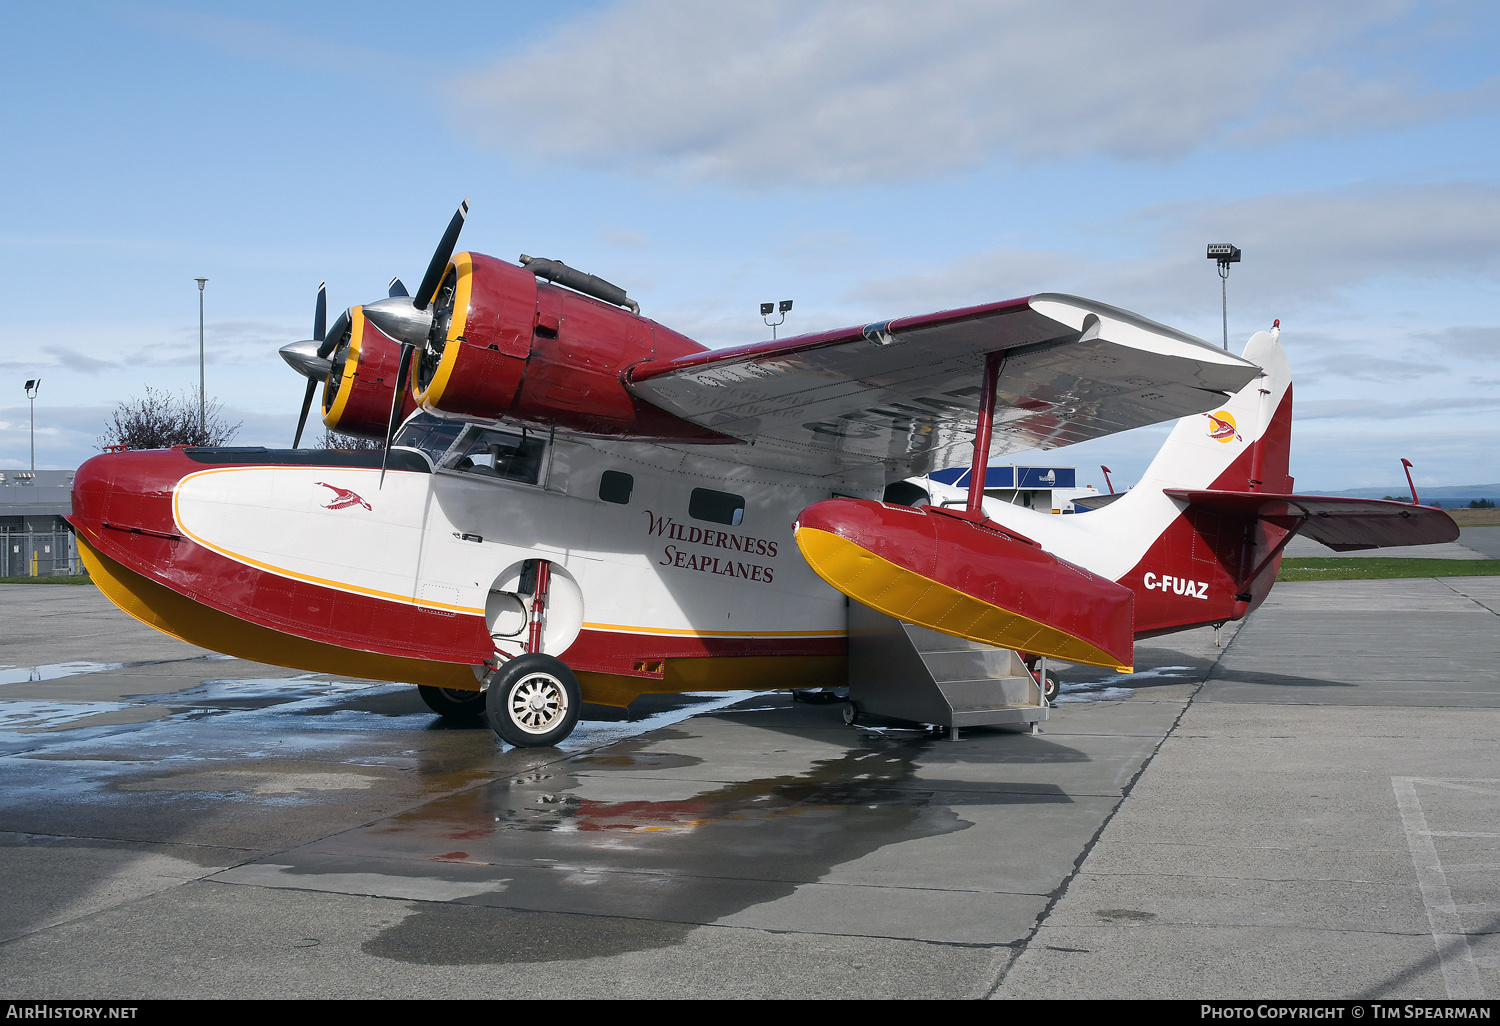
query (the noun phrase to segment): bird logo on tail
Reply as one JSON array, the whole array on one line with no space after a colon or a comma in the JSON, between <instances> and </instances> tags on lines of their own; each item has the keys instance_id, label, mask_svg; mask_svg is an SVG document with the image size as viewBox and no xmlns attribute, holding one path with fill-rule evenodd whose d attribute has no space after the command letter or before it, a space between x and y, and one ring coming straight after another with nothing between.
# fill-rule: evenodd
<instances>
[{"instance_id":1,"label":"bird logo on tail","mask_svg":"<svg viewBox=\"0 0 1500 1026\"><path fill-rule=\"evenodd\" d=\"M1215 413L1205 414L1210 422L1209 436L1213 439L1222 443L1226 443L1232 440L1242 440L1233 417L1228 411L1221 410Z\"/></svg>"}]
</instances>

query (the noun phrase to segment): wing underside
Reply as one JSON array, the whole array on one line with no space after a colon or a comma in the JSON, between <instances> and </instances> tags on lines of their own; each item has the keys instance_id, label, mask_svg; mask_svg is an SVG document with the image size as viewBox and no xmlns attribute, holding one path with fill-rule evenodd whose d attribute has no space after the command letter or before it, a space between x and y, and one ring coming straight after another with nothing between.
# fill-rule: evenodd
<instances>
[{"instance_id":1,"label":"wing underside","mask_svg":"<svg viewBox=\"0 0 1500 1026\"><path fill-rule=\"evenodd\" d=\"M750 466L835 477L866 470L889 481L967 462L972 452L985 358L990 352L1003 352L991 454L1054 448L1212 409L1259 374L1257 366L1194 338L1121 310L1073 297L1051 294L692 356L634 367L628 383L634 394L684 420L741 440L743 444L715 447L714 456Z\"/></svg>"}]
</instances>

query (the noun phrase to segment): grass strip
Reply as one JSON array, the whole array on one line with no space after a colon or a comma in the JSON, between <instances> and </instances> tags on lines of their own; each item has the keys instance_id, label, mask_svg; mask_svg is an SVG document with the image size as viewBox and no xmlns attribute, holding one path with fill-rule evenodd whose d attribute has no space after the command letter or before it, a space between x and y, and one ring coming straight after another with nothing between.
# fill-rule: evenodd
<instances>
[{"instance_id":1,"label":"grass strip","mask_svg":"<svg viewBox=\"0 0 1500 1026\"><path fill-rule=\"evenodd\" d=\"M60 584L64 585L71 584L93 584L91 578L86 575L70 576L6 577L0 577L0 584Z\"/></svg>"},{"instance_id":2,"label":"grass strip","mask_svg":"<svg viewBox=\"0 0 1500 1026\"><path fill-rule=\"evenodd\" d=\"M1296 581L1491 576L1500 576L1500 559L1471 560L1427 558L1379 557L1297 557L1282 559L1277 581Z\"/></svg>"}]
</instances>

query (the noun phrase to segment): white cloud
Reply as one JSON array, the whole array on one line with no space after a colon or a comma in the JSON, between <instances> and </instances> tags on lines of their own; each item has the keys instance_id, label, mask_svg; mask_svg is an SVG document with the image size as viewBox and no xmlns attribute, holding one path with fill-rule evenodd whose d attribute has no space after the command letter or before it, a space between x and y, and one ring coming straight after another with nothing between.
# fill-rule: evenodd
<instances>
[{"instance_id":1,"label":"white cloud","mask_svg":"<svg viewBox=\"0 0 1500 1026\"><path fill-rule=\"evenodd\" d=\"M1347 306L1350 291L1373 279L1394 277L1406 285L1440 279L1500 282L1500 236L1492 228L1500 222L1500 187L1470 183L1445 183L1420 186L1365 188L1266 195L1224 204L1182 203L1150 209L1120 222L1093 226L1097 234L1140 240L1140 255L1102 260L1079 252L1010 248L966 255L937 270L876 281L845 297L855 304L879 304L887 315L1021 296L1038 291L1076 292L1160 318L1202 312L1206 291L1219 292L1212 265L1205 260L1205 242L1232 241L1244 250L1244 261L1230 272L1231 306L1239 309L1268 307L1282 314ZM1477 353L1494 344L1493 328L1468 328L1442 342Z\"/></svg>"},{"instance_id":2,"label":"white cloud","mask_svg":"<svg viewBox=\"0 0 1500 1026\"><path fill-rule=\"evenodd\" d=\"M978 166L998 153L1020 160L1063 159L1094 153L1135 160L1169 160L1218 139L1250 145L1298 135L1391 127L1494 105L1498 83L1482 82L1440 91L1400 67L1403 50L1432 45L1432 34L1413 31L1411 6L1402 2L1264 3L1250 7L1157 0L1143 3L953 0L919 5L886 0L856 3L684 3L679 0L627 0L564 25L542 43L452 83L456 123L508 153L611 169L628 166L757 188L915 180ZM1394 52L1396 60L1370 61L1371 48ZM1438 17L1419 10L1416 21Z\"/></svg>"}]
</instances>

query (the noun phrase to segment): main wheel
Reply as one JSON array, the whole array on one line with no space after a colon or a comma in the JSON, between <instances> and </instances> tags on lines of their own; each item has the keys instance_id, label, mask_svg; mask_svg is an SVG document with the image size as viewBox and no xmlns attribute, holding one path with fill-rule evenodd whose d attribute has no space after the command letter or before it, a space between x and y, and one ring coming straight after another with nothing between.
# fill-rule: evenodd
<instances>
[{"instance_id":1,"label":"main wheel","mask_svg":"<svg viewBox=\"0 0 1500 1026\"><path fill-rule=\"evenodd\" d=\"M484 715L486 706L486 692L442 688L419 684L418 689L423 701L432 711L447 718L460 719L467 719Z\"/></svg>"},{"instance_id":2,"label":"main wheel","mask_svg":"<svg viewBox=\"0 0 1500 1026\"><path fill-rule=\"evenodd\" d=\"M572 671L557 658L540 653L528 653L511 660L496 672L490 683L486 714L490 725L503 740L518 747L542 747L555 745L570 735L577 723L581 707L581 689Z\"/></svg>"}]
</instances>

